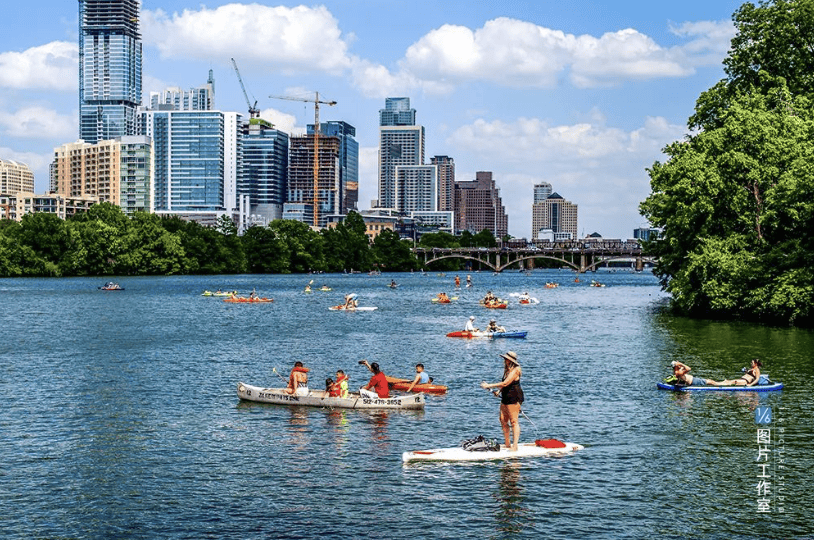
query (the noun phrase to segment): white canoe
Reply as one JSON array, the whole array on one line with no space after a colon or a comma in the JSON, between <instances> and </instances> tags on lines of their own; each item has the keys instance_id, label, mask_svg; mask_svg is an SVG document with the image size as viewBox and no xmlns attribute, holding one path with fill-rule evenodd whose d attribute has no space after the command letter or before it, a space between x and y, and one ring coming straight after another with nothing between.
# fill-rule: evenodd
<instances>
[{"instance_id":1,"label":"white canoe","mask_svg":"<svg viewBox=\"0 0 814 540\"><path fill-rule=\"evenodd\" d=\"M298 396L289 394L282 388L265 388L253 386L240 382L237 386L237 392L240 399L250 401L292 406L303 406L358 409L423 409L425 404L424 394L420 393L401 396L392 396L388 398L373 398L361 397L359 393L350 393L348 398L330 397L325 390L311 390L307 396Z\"/></svg>"},{"instance_id":2,"label":"white canoe","mask_svg":"<svg viewBox=\"0 0 814 540\"><path fill-rule=\"evenodd\" d=\"M549 448L537 445L533 442L518 444L518 451L511 451L503 444L498 451L469 451L459 447L411 451L402 453L402 458L405 463L421 461L485 461L548 456L559 456L569 454L585 448L581 445L568 442L561 443L565 446L558 448Z\"/></svg>"}]
</instances>

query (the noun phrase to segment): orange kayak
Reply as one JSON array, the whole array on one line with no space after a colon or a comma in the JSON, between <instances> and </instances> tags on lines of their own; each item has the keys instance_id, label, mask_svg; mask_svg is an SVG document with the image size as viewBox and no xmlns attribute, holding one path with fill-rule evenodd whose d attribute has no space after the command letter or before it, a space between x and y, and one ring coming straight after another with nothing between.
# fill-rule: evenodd
<instances>
[{"instance_id":1,"label":"orange kayak","mask_svg":"<svg viewBox=\"0 0 814 540\"><path fill-rule=\"evenodd\" d=\"M418 393L443 394L447 393L447 386L433 384L431 383L427 383L425 384L416 384L411 391ZM387 376L386 377L389 387L394 390L402 391L406 391L412 382L412 379L403 379Z\"/></svg>"}]
</instances>

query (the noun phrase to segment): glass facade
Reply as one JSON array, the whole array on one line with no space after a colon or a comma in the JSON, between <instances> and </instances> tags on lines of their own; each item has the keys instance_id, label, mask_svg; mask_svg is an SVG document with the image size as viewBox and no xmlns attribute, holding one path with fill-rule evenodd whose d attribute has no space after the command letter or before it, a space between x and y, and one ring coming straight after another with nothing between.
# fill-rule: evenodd
<instances>
[{"instance_id":1,"label":"glass facade","mask_svg":"<svg viewBox=\"0 0 814 540\"><path fill-rule=\"evenodd\" d=\"M319 124L322 136L338 138L339 142L340 203L339 213L346 214L350 210L354 210L358 201L359 157L359 145L355 138L356 131L354 126L342 121L331 121ZM314 125L310 123L307 127L307 134L314 135Z\"/></svg>"},{"instance_id":2,"label":"glass facade","mask_svg":"<svg viewBox=\"0 0 814 540\"><path fill-rule=\"evenodd\" d=\"M236 203L235 187L242 179L241 153L242 141L238 138L236 120L238 114L216 111L141 111L140 132L152 138L154 149L154 204L156 212L215 212L235 209Z\"/></svg>"},{"instance_id":3,"label":"glass facade","mask_svg":"<svg viewBox=\"0 0 814 540\"><path fill-rule=\"evenodd\" d=\"M406 97L398 97L396 98L386 98L385 109L379 110L380 118L380 126L411 126L415 125L416 119L416 111L410 107L410 98Z\"/></svg>"},{"instance_id":4,"label":"glass facade","mask_svg":"<svg viewBox=\"0 0 814 540\"><path fill-rule=\"evenodd\" d=\"M80 113L79 138L93 145L98 142L136 133L137 109L141 101L142 83L142 44L139 32L139 0L79 0L79 105Z\"/></svg>"},{"instance_id":5,"label":"glass facade","mask_svg":"<svg viewBox=\"0 0 814 540\"><path fill-rule=\"evenodd\" d=\"M254 118L242 124L243 173L237 187L238 196L248 195L250 202L250 213L264 217L268 221L282 218L282 211L285 200L288 169L289 135L274 128L270 123L258 118Z\"/></svg>"}]
</instances>

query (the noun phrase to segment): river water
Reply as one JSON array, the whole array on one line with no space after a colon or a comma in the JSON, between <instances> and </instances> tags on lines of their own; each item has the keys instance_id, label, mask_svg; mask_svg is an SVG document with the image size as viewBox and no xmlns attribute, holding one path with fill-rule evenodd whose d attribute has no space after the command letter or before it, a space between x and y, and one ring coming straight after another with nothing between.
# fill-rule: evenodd
<instances>
[{"instance_id":1,"label":"river water","mask_svg":"<svg viewBox=\"0 0 814 540\"><path fill-rule=\"evenodd\" d=\"M454 274L168 277L121 278L125 292L98 291L103 279L0 279L3 304L0 313L0 502L3 538L511 538L807 538L814 537L812 487L812 396L814 333L805 330L680 319L665 312L666 300L651 273L599 272L576 282L570 271L538 270L531 273L473 273L473 288L453 291ZM417 361L451 391L444 397L429 396L424 412L375 412L294 408L240 402L235 394L237 382L276 387L296 359L309 366L312 387L343 368L356 388L371 375L357 361L377 361L387 374L408 377ZM498 381L502 372L500 353L515 349L523 366L523 440L554 437L584 445L584 450L566 457L474 464L401 464L405 450L450 446L477 435L500 437L497 400L478 387L481 380ZM677 395L654 386L669 373L670 360L682 360L703 378L732 378L756 356L772 378L786 383L784 392ZM444 337L462 327L470 314L482 328L493 315L510 330L528 330L526 340L469 341ZM274 297L272 304L230 304L199 294L221 287ZM349 292L359 293L361 306L378 306L376 312L329 312ZM487 290L515 301L506 311L485 309L477 303ZM541 303L521 307L510 294L526 290ZM460 297L450 305L435 305L429 300L441 290ZM324 283L334 290L304 295L303 288L313 276L315 289ZM586 285L592 277L608 284L603 289Z\"/></svg>"}]
</instances>

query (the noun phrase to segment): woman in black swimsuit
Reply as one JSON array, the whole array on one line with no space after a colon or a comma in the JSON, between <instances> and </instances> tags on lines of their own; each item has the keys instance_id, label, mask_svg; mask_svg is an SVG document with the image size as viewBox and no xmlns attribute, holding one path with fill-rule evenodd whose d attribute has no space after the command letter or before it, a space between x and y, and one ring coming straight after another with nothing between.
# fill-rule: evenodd
<instances>
[{"instance_id":1,"label":"woman in black swimsuit","mask_svg":"<svg viewBox=\"0 0 814 540\"><path fill-rule=\"evenodd\" d=\"M751 363L751 368L748 370L738 379L726 380L718 382L707 380L708 384L716 386L729 386L733 385L738 386L751 386L756 385L760 377L760 368L762 367L762 363L757 359L753 359Z\"/></svg>"},{"instance_id":2,"label":"woman in black swimsuit","mask_svg":"<svg viewBox=\"0 0 814 540\"><path fill-rule=\"evenodd\" d=\"M524 397L520 382L522 371L515 352L510 351L503 355L499 355L504 359L504 373L502 381L497 383L490 383L482 382L481 387L485 389L494 388L501 388L500 420L505 440L505 446L513 451L517 451L520 434L520 427L518 419ZM510 444L510 430L514 438Z\"/></svg>"}]
</instances>

